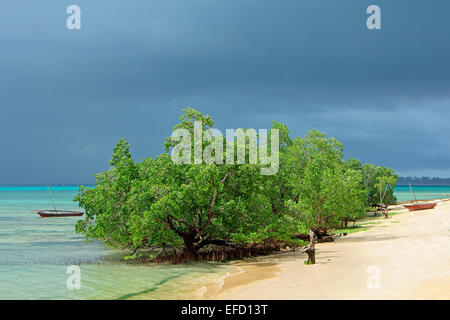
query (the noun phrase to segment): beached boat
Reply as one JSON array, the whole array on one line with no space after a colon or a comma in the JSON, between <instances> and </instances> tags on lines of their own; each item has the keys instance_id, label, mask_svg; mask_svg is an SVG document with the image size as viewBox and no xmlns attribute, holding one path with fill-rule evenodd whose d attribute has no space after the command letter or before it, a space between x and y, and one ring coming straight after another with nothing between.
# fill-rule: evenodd
<instances>
[{"instance_id":1,"label":"beached boat","mask_svg":"<svg viewBox=\"0 0 450 320\"><path fill-rule=\"evenodd\" d=\"M437 203L418 203L414 204L408 204L402 205L410 211L422 210L433 209L436 207Z\"/></svg>"},{"instance_id":2,"label":"beached boat","mask_svg":"<svg viewBox=\"0 0 450 320\"><path fill-rule=\"evenodd\" d=\"M34 211L42 217L70 217L81 216L85 213L84 212L74 211L61 210L57 210L52 194L52 193L49 186L47 186L48 188L49 194L51 198L54 209L55 210L38 210Z\"/></svg>"},{"instance_id":3,"label":"beached boat","mask_svg":"<svg viewBox=\"0 0 450 320\"><path fill-rule=\"evenodd\" d=\"M409 183L410 190L413 195L416 202L415 204L408 204L402 205L410 211L425 210L429 209L433 209L436 207L437 203L419 203L412 188L411 183Z\"/></svg>"},{"instance_id":4,"label":"beached boat","mask_svg":"<svg viewBox=\"0 0 450 320\"><path fill-rule=\"evenodd\" d=\"M85 213L83 212L74 211L56 210L39 210L35 212L40 215L42 217L68 217L81 216Z\"/></svg>"}]
</instances>

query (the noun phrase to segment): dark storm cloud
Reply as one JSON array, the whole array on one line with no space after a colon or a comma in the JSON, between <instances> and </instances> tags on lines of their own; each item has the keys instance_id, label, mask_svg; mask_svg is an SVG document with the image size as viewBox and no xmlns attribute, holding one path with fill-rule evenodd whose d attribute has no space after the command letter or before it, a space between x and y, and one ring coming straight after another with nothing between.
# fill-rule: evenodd
<instances>
[{"instance_id":1,"label":"dark storm cloud","mask_svg":"<svg viewBox=\"0 0 450 320\"><path fill-rule=\"evenodd\" d=\"M76 1L82 10L82 31L70 31L65 28L66 9L73 1L6 1L0 5L0 104L2 116L0 121L1 147L3 156L0 160L0 184L23 183L92 183L92 174L106 169L114 143L123 136L129 140L137 159L161 153L163 139L169 135L184 106L189 105L211 115L220 129L239 127L267 128L275 120L287 123L294 135L302 135L311 128L320 129L344 142L346 153L368 162L390 166L402 174L422 174L450 176L450 86L449 4L441 0L423 1L306 0L302 1L249 0L239 1L208 0L108 1ZM366 7L376 3L382 8L382 31L370 31L365 27Z\"/></svg>"}]
</instances>

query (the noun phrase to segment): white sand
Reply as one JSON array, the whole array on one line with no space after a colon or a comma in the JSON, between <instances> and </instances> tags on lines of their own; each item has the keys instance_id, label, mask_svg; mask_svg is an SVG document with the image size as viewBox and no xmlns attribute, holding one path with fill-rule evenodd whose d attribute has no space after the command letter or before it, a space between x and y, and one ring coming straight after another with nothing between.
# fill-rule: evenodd
<instances>
[{"instance_id":1,"label":"white sand","mask_svg":"<svg viewBox=\"0 0 450 320\"><path fill-rule=\"evenodd\" d=\"M450 299L450 202L442 200L434 210L417 211L409 213L405 209L394 212L403 212L388 219L378 219L371 229L343 237L332 243L322 243L317 245L317 265L304 265L305 255L300 253L277 255L264 259L265 261L272 260L278 266L249 263L238 263L243 272L227 279L221 291L212 298L219 299ZM368 273L368 269L379 270L379 288L376 288L376 275ZM372 287L368 288L368 280Z\"/></svg>"}]
</instances>

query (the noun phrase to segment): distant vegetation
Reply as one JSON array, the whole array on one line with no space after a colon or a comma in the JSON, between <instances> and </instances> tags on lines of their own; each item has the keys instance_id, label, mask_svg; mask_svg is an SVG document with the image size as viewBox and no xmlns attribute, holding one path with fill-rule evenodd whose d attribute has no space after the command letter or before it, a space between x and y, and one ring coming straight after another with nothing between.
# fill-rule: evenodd
<instances>
[{"instance_id":1,"label":"distant vegetation","mask_svg":"<svg viewBox=\"0 0 450 320\"><path fill-rule=\"evenodd\" d=\"M83 234L88 238L95 238L113 247L130 249L132 256L140 257L143 253L157 261L170 257L174 262L190 260L223 260L242 257L277 250L284 246L294 248L310 243L305 249L309 256L308 263L314 263L314 245L317 239L324 238L337 228L347 228L347 222L364 216L368 206L383 205L394 202L393 190L398 176L390 169L362 163L352 158L344 162L343 143L316 130L311 130L303 137L290 138L288 126L274 121L272 127L280 131L280 164L278 174L266 176L260 174L261 164L174 164L170 155L173 145L166 139L166 152L155 158L148 158L136 163L131 157L129 144L124 140L120 140L114 149L109 170L96 175L97 183L94 188L81 187L79 195L75 199L86 212L85 219L77 224L76 231ZM211 128L214 124L210 117L188 107L176 127L193 132L193 121L199 121Z\"/></svg>"},{"instance_id":2,"label":"distant vegetation","mask_svg":"<svg viewBox=\"0 0 450 320\"><path fill-rule=\"evenodd\" d=\"M450 186L450 178L426 177L399 177L397 184L398 185L409 185L410 182L413 185L419 186L421 185L426 186L430 185L439 186Z\"/></svg>"}]
</instances>

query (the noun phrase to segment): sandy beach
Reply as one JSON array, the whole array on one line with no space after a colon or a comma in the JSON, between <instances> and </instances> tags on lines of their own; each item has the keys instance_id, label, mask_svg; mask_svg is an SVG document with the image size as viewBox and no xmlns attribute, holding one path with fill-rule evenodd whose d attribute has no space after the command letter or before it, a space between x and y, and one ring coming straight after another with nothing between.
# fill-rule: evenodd
<instances>
[{"instance_id":1,"label":"sandy beach","mask_svg":"<svg viewBox=\"0 0 450 320\"><path fill-rule=\"evenodd\" d=\"M435 210L409 212L401 207L394 208L393 212L398 213L387 219L378 219L370 221L371 229L341 237L334 242L317 244L316 265L304 265L305 255L300 253L279 254L235 264L239 272L226 278L221 289L209 298L218 299L450 299L450 200L440 200Z\"/></svg>"}]
</instances>

